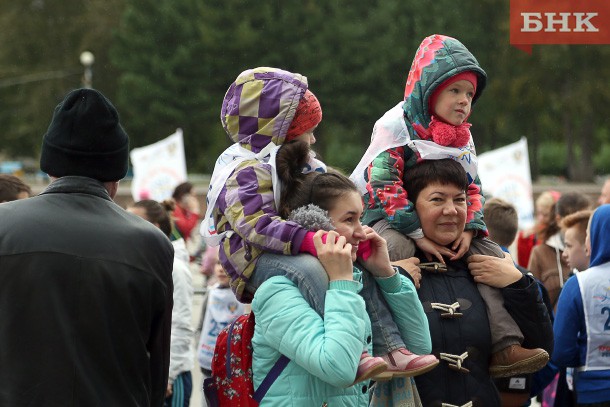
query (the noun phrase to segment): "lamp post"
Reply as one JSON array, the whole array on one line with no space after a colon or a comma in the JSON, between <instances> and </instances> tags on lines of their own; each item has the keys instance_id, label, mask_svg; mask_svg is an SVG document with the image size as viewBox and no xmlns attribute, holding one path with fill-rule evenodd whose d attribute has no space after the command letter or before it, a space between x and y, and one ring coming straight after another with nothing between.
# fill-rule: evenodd
<instances>
[{"instance_id":1,"label":"lamp post","mask_svg":"<svg viewBox=\"0 0 610 407\"><path fill-rule=\"evenodd\" d=\"M85 70L84 71L84 75L82 79L83 87L88 89L92 88L92 70L91 68L95 60L94 56L90 51L85 51L80 54L80 63L84 66Z\"/></svg>"}]
</instances>

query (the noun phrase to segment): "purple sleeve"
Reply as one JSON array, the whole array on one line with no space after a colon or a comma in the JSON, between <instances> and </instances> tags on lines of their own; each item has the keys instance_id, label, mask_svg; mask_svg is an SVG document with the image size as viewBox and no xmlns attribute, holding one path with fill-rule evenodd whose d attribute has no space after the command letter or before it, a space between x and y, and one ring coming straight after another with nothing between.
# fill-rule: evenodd
<instances>
[{"instance_id":1,"label":"purple sleeve","mask_svg":"<svg viewBox=\"0 0 610 407\"><path fill-rule=\"evenodd\" d=\"M250 163L238 169L227 181L224 199L219 202L219 208L226 218L233 231L238 234L248 243L269 252L288 254L297 254L302 241L308 231L295 223L282 219L277 212L274 199L271 171L271 167L266 164L254 164Z\"/></svg>"}]
</instances>

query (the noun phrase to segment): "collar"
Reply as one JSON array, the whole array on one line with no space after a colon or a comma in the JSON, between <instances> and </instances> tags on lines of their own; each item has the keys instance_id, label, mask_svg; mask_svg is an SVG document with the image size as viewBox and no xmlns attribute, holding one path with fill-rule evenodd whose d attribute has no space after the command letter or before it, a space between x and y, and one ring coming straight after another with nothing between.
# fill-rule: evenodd
<instances>
[{"instance_id":1,"label":"collar","mask_svg":"<svg viewBox=\"0 0 610 407\"><path fill-rule=\"evenodd\" d=\"M56 193L79 193L93 195L107 200L112 201L103 183L95 179L81 176L64 176L52 182L40 195Z\"/></svg>"}]
</instances>

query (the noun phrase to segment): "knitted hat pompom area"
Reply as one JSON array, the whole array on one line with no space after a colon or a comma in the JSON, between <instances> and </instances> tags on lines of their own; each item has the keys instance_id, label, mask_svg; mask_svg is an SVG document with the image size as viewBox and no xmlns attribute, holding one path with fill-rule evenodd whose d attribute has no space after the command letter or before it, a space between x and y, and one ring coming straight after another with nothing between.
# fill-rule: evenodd
<instances>
[{"instance_id":1,"label":"knitted hat pompom area","mask_svg":"<svg viewBox=\"0 0 610 407\"><path fill-rule=\"evenodd\" d=\"M118 112L109 100L98 91L91 89L76 89L67 94L63 101L59 103L55 109L52 120L46 133L43 137L40 162L41 170L54 177L71 176L84 176L104 182L117 181L125 177L128 168L129 148L129 139L119 122Z\"/></svg>"}]
</instances>

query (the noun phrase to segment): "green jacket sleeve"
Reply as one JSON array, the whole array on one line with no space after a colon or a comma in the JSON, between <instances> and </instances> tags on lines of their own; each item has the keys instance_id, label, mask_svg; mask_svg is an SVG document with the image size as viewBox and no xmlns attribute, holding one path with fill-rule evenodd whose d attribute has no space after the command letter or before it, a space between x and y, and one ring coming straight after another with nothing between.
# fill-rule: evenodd
<instances>
[{"instance_id":1,"label":"green jacket sleeve","mask_svg":"<svg viewBox=\"0 0 610 407\"><path fill-rule=\"evenodd\" d=\"M389 278L377 278L376 281L381 289L382 293L390 308L394 322L397 324L403 340L408 349L417 354L429 354L432 350L432 346L428 321L421 303L417 294L416 289L412 282L406 277L398 273Z\"/></svg>"},{"instance_id":2,"label":"green jacket sleeve","mask_svg":"<svg viewBox=\"0 0 610 407\"><path fill-rule=\"evenodd\" d=\"M483 216L483 208L485 201L479 177L477 176L473 182L469 186L467 193L467 199L468 203L465 230L471 230L476 231L479 236L487 236L488 234L487 228Z\"/></svg>"},{"instance_id":3,"label":"green jacket sleeve","mask_svg":"<svg viewBox=\"0 0 610 407\"><path fill-rule=\"evenodd\" d=\"M405 147L397 147L385 151L377 156L369 166L367 170L367 192L364 197L365 203L365 209L362 222L369 225L380 219L386 219L392 228L406 235L415 231L420 228L420 223L413 204L408 198L403 183L405 164L405 159L410 160L415 157L405 157Z\"/></svg>"}]
</instances>

